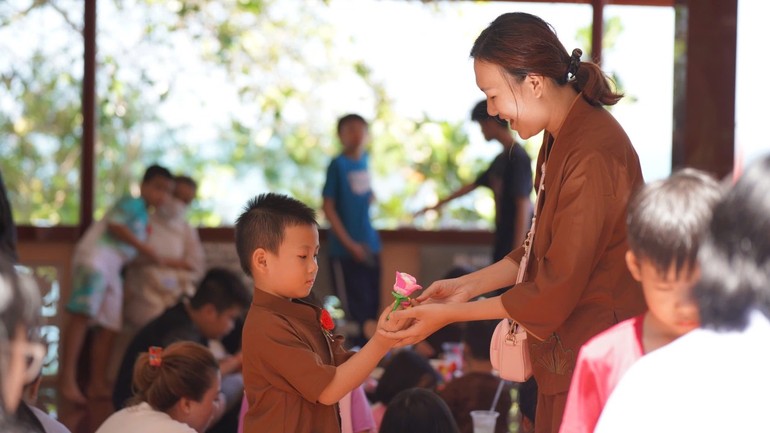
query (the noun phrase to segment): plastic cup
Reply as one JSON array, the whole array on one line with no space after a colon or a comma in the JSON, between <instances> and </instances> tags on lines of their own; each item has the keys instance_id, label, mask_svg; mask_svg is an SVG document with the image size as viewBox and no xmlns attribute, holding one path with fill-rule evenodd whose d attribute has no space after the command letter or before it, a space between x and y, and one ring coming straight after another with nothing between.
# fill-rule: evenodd
<instances>
[{"instance_id":1,"label":"plastic cup","mask_svg":"<svg viewBox=\"0 0 770 433\"><path fill-rule=\"evenodd\" d=\"M499 415L498 411L480 410L475 410L470 412L473 422L473 433L495 433L496 421Z\"/></svg>"}]
</instances>

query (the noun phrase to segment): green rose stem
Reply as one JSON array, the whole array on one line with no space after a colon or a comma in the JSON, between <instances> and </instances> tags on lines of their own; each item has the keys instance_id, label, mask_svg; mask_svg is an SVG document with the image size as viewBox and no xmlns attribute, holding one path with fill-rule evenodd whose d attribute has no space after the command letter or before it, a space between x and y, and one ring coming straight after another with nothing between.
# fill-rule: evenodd
<instances>
[{"instance_id":1,"label":"green rose stem","mask_svg":"<svg viewBox=\"0 0 770 433\"><path fill-rule=\"evenodd\" d=\"M396 292L393 291L391 292L396 301L393 306L392 310L391 308L391 313L397 309L403 302L410 302L410 297L406 296L404 296ZM390 313L386 318L386 320L389 320Z\"/></svg>"}]
</instances>

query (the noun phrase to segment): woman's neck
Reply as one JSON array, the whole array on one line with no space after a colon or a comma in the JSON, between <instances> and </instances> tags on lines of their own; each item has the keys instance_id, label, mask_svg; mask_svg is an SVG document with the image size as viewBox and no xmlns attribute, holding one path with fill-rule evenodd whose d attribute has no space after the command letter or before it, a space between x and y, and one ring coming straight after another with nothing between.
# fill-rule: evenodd
<instances>
[{"instance_id":1,"label":"woman's neck","mask_svg":"<svg viewBox=\"0 0 770 433\"><path fill-rule=\"evenodd\" d=\"M552 113L550 121L546 128L547 132L556 139L559 135L562 126L573 106L579 97L579 93L569 84L561 86L555 85L551 87L552 91L552 96L550 106L551 113Z\"/></svg>"}]
</instances>

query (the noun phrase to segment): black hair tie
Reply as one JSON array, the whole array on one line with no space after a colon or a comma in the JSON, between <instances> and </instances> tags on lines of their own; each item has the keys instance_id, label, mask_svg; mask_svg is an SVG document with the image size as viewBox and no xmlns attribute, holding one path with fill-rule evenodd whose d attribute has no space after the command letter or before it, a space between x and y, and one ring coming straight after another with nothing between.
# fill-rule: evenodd
<instances>
[{"instance_id":1,"label":"black hair tie","mask_svg":"<svg viewBox=\"0 0 770 433\"><path fill-rule=\"evenodd\" d=\"M570 77L574 79L578 71L581 62L582 50L576 47L572 52L569 63L567 74L568 74L567 78L570 79Z\"/></svg>"}]
</instances>

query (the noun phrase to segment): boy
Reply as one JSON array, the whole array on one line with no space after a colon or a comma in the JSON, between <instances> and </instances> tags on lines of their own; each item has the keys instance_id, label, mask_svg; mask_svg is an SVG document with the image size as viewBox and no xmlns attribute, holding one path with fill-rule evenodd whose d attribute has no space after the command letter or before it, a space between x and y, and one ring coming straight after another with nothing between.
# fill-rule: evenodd
<instances>
[{"instance_id":1,"label":"boy","mask_svg":"<svg viewBox=\"0 0 770 433\"><path fill-rule=\"evenodd\" d=\"M344 151L329 164L323 192L323 210L331 226L329 237L329 252L332 282L348 317L359 326L361 336L353 342L357 345L363 344L371 334L379 312L380 286L380 257L381 245L378 233L372 226L369 213L370 205L374 200L368 168L368 155L365 151L365 145L368 138L368 123L358 114L349 114L338 119L337 132Z\"/></svg>"},{"instance_id":2,"label":"boy","mask_svg":"<svg viewBox=\"0 0 770 433\"><path fill-rule=\"evenodd\" d=\"M131 387L135 360L142 352L146 352L150 346L165 347L176 341L192 341L208 346L210 341L220 341L233 330L236 322L248 308L251 296L247 287L239 276L228 270L214 267L208 271L199 284L195 293L191 298L182 300L149 323L136 334L129 345L121 363L112 397L114 408L119 409L125 407L126 402L132 395ZM242 393L241 358L240 353L220 359L220 370L222 374L222 388L226 405L223 409L231 409L241 401ZM237 424L237 408L232 413L232 423Z\"/></svg>"},{"instance_id":3,"label":"boy","mask_svg":"<svg viewBox=\"0 0 770 433\"><path fill-rule=\"evenodd\" d=\"M641 283L648 309L646 313L618 324L599 334L584 344L580 351L570 388L560 433L593 432L602 410L609 396L627 369L642 356L667 344L699 326L699 317L697 306L691 296L691 290L700 273L696 258L701 238L710 221L712 209L721 195L720 187L714 179L704 173L691 169L685 169L675 173L668 178L646 185L629 201L627 220L629 250L626 255L626 262L633 277Z\"/></svg>"},{"instance_id":4,"label":"boy","mask_svg":"<svg viewBox=\"0 0 770 433\"><path fill-rule=\"evenodd\" d=\"M107 376L108 360L111 353L114 339L122 324L123 287L120 273L124 265L139 252L157 261L157 254L146 242L148 231L148 207L157 208L169 198L174 185L173 177L167 168L152 164L145 172L140 187L140 197L124 196L108 211L104 218L91 226L76 246L73 261L73 291L66 307L70 314L69 324L65 332L63 344L61 379L61 394L67 400L80 405L85 404L86 400L77 383L77 363L91 320L100 328L95 335L91 350L91 362L95 369L90 381L89 394L95 398L109 396L110 392Z\"/></svg>"},{"instance_id":5,"label":"boy","mask_svg":"<svg viewBox=\"0 0 770 433\"><path fill-rule=\"evenodd\" d=\"M299 201L278 194L263 194L249 201L235 225L236 246L242 269L254 279L254 296L243 330L243 368L245 391L249 406L244 421L244 432L338 433L341 429L336 403L346 394L362 383L395 342L376 332L357 354L346 353L342 347L343 337L332 337L328 323L322 327L320 308L299 300L310 293L318 271L317 258L319 247L319 235L314 211ZM402 325L394 320L384 321L388 311L383 311L379 324L394 328Z\"/></svg>"},{"instance_id":6,"label":"boy","mask_svg":"<svg viewBox=\"0 0 770 433\"><path fill-rule=\"evenodd\" d=\"M492 190L495 201L495 236L492 259L493 263L499 261L511 251L522 244L530 224L532 211L531 195L533 188L533 177L530 157L520 144L515 141L508 123L488 114L487 103L485 99L476 104L471 113L471 120L479 123L484 137L487 141L496 140L502 145L503 149L490 165L474 182L461 187L431 207L421 210L417 214L430 210L436 210L450 201L469 193L481 185Z\"/></svg>"}]
</instances>

